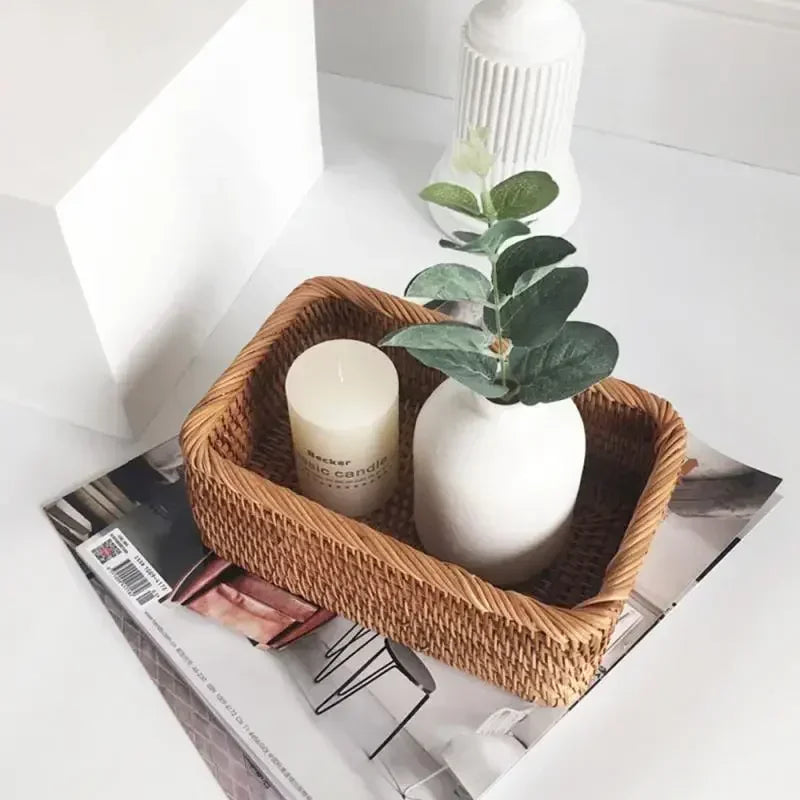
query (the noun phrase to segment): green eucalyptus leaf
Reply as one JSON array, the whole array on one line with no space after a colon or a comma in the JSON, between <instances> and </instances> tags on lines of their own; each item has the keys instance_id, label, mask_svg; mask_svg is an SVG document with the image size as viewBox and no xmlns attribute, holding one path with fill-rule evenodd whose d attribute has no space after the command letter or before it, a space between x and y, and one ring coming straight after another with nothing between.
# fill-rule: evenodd
<instances>
[{"instance_id":1,"label":"green eucalyptus leaf","mask_svg":"<svg viewBox=\"0 0 800 800\"><path fill-rule=\"evenodd\" d=\"M405 296L453 301L464 301L480 303L487 301L492 288L490 281L477 269L464 265L452 263L442 263L430 267L422 271L412 279L405 291Z\"/></svg>"},{"instance_id":2,"label":"green eucalyptus leaf","mask_svg":"<svg viewBox=\"0 0 800 800\"><path fill-rule=\"evenodd\" d=\"M482 234L459 243L446 240L440 240L439 244L444 247L465 252L483 253L489 255L495 254L507 239L526 235L531 232L527 225L517 220L507 219L498 221L492 225ZM464 232L457 232L453 236L464 239Z\"/></svg>"},{"instance_id":3,"label":"green eucalyptus leaf","mask_svg":"<svg viewBox=\"0 0 800 800\"><path fill-rule=\"evenodd\" d=\"M474 218L483 219L477 197L469 189L452 183L441 182L429 185L420 192L420 197L425 201L457 211Z\"/></svg>"},{"instance_id":4,"label":"green eucalyptus leaf","mask_svg":"<svg viewBox=\"0 0 800 800\"><path fill-rule=\"evenodd\" d=\"M557 268L556 264L529 270L522 274L515 284L513 290L512 294L517 295L529 288L534 284L541 280Z\"/></svg>"},{"instance_id":5,"label":"green eucalyptus leaf","mask_svg":"<svg viewBox=\"0 0 800 800\"><path fill-rule=\"evenodd\" d=\"M504 395L507 391L495 383L499 367L498 359L488 350L492 337L483 329L457 322L445 322L415 325L390 333L380 341L379 346L397 346L406 348L409 353L425 365L439 370L484 396L496 398Z\"/></svg>"},{"instance_id":6,"label":"green eucalyptus leaf","mask_svg":"<svg viewBox=\"0 0 800 800\"><path fill-rule=\"evenodd\" d=\"M538 347L545 344L555 336L582 299L588 284L588 274L583 267L557 268L521 293L506 300L500 308L500 320L504 337L510 339L515 346L528 347ZM492 326L494 317L493 310L486 308L485 313L486 324L496 333Z\"/></svg>"},{"instance_id":7,"label":"green eucalyptus leaf","mask_svg":"<svg viewBox=\"0 0 800 800\"><path fill-rule=\"evenodd\" d=\"M524 404L531 405L542 402L553 402L571 397L611 374L618 358L618 345L613 335L599 326L582 322L567 322L556 336L544 346L535 348L512 348L509 358L509 365L512 376L520 385L520 399Z\"/></svg>"},{"instance_id":8,"label":"green eucalyptus leaf","mask_svg":"<svg viewBox=\"0 0 800 800\"><path fill-rule=\"evenodd\" d=\"M559 187L548 173L536 171L525 171L512 176L498 184L491 189L490 194L498 219L519 219L527 217L542 210L551 204L559 194Z\"/></svg>"},{"instance_id":9,"label":"green eucalyptus leaf","mask_svg":"<svg viewBox=\"0 0 800 800\"><path fill-rule=\"evenodd\" d=\"M466 249L462 243L468 244L474 241L480 237L480 234L474 232L464 231L454 231L452 235L456 239L461 240L458 242L446 239L439 240L439 245L444 248L459 250Z\"/></svg>"},{"instance_id":10,"label":"green eucalyptus leaf","mask_svg":"<svg viewBox=\"0 0 800 800\"><path fill-rule=\"evenodd\" d=\"M484 330L475 326L453 321L452 322L430 323L414 325L389 333L379 342L379 346L403 347L407 349L469 352L488 355L494 359L490 354L488 349L492 337Z\"/></svg>"},{"instance_id":11,"label":"green eucalyptus leaf","mask_svg":"<svg viewBox=\"0 0 800 800\"><path fill-rule=\"evenodd\" d=\"M409 348L408 352L426 366L437 369L476 392L488 398L498 398L507 394L507 389L495 382L497 376L499 361L495 358L485 354L452 350L438 350Z\"/></svg>"},{"instance_id":12,"label":"green eucalyptus leaf","mask_svg":"<svg viewBox=\"0 0 800 800\"><path fill-rule=\"evenodd\" d=\"M545 276L549 270L542 271L544 268L553 266L576 252L574 246L563 238L550 236L534 236L514 243L504 250L499 257L497 265L498 289L504 295L515 294ZM524 283L520 280L525 273L530 273Z\"/></svg>"}]
</instances>

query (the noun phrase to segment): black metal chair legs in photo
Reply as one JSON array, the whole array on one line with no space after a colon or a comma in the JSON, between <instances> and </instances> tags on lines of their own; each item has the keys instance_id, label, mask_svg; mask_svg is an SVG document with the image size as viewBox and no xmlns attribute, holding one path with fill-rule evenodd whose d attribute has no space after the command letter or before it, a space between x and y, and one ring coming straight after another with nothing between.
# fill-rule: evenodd
<instances>
[{"instance_id":1,"label":"black metal chair legs in photo","mask_svg":"<svg viewBox=\"0 0 800 800\"><path fill-rule=\"evenodd\" d=\"M327 649L324 655L326 659L331 658L336 658L351 645L370 632L370 631L357 623L353 623L337 641Z\"/></svg>"},{"instance_id":2,"label":"black metal chair legs in photo","mask_svg":"<svg viewBox=\"0 0 800 800\"><path fill-rule=\"evenodd\" d=\"M377 638L378 634L355 623L325 652L325 658L330 660L314 677L314 683L319 683L329 676L345 663ZM350 647L359 641L363 642L359 646L347 655L344 655Z\"/></svg>"},{"instance_id":3,"label":"black metal chair legs in photo","mask_svg":"<svg viewBox=\"0 0 800 800\"><path fill-rule=\"evenodd\" d=\"M382 647L365 662L361 667L315 708L315 714L323 714L393 670L397 670L422 691L423 695L420 700L368 757L372 759L398 734L430 698L436 687L435 681L419 657L407 647L386 638ZM375 638L376 633L358 648L331 669L330 663L321 671L329 675ZM388 662L370 669L382 654L388 656ZM345 637L341 638L331 649L335 649ZM352 633L353 627L345 636Z\"/></svg>"}]
</instances>

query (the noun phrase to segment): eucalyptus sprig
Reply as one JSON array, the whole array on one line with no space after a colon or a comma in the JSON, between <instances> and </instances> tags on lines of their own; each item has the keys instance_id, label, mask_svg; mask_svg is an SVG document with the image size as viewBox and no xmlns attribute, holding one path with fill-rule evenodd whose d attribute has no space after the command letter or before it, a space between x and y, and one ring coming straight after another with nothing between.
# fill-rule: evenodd
<instances>
[{"instance_id":1,"label":"eucalyptus sprig","mask_svg":"<svg viewBox=\"0 0 800 800\"><path fill-rule=\"evenodd\" d=\"M378 344L385 347L402 347L423 364L435 368L495 402L533 404L567 399L611 374L618 357L618 343L608 331L594 324L567 320L582 299L589 281L586 269L565 263L576 251L572 244L560 237L533 235L524 221L548 207L558 196L558 186L548 173L532 171L518 173L489 188L487 180L495 160L487 148L488 130L472 129L465 141L459 143L452 163L458 171L475 173L481 182L480 195L455 183L432 183L419 194L424 200L454 210L486 225L484 232L455 231L452 237L438 243L450 251L480 254L489 260L491 279L474 267L452 262L439 263L425 269L412 279L405 292L406 297L475 303L484 307L481 327L452 321L410 326L390 333Z\"/></svg>"}]
</instances>

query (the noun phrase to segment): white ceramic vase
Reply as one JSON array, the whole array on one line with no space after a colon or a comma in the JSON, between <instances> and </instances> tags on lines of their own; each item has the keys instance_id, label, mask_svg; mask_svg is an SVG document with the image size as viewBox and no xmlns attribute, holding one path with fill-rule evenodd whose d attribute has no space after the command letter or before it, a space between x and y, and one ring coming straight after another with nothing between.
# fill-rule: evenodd
<instances>
[{"instance_id":1,"label":"white ceramic vase","mask_svg":"<svg viewBox=\"0 0 800 800\"><path fill-rule=\"evenodd\" d=\"M491 186L523 170L539 170L549 172L559 185L560 194L552 204L537 215L533 224L535 232L562 236L577 218L581 200L581 191L570 149L571 137L585 50L585 36L579 16L567 0L483 0L472 9L462 32L454 137L433 172L432 181L457 182L480 192L478 178L453 171L451 163L455 142L466 137L469 128L486 125L489 129L488 147L498 157L488 178ZM437 225L448 235L457 229L480 231L480 225L453 211L433 205L429 208Z\"/></svg>"},{"instance_id":2,"label":"white ceramic vase","mask_svg":"<svg viewBox=\"0 0 800 800\"><path fill-rule=\"evenodd\" d=\"M499 587L507 587L521 583L547 566L556 557L567 535L583 469L585 454L585 434L582 418L572 400L529 406L518 404L504 406L489 401L449 378L432 393L418 415L414 436L414 513L418 534L425 550L439 559L456 563Z\"/></svg>"}]
</instances>

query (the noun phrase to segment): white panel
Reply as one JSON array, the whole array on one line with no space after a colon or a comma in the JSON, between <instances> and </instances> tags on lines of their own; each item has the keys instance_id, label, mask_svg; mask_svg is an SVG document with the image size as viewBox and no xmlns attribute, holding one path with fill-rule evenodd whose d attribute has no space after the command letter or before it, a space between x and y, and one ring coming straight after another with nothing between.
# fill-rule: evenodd
<instances>
[{"instance_id":1,"label":"white panel","mask_svg":"<svg viewBox=\"0 0 800 800\"><path fill-rule=\"evenodd\" d=\"M321 168L311 4L295 0L249 0L180 75L170 84L58 206L64 233L112 373L122 387L133 428L145 425L242 286L273 238L281 230Z\"/></svg>"},{"instance_id":2,"label":"white panel","mask_svg":"<svg viewBox=\"0 0 800 800\"><path fill-rule=\"evenodd\" d=\"M77 279L73 271L54 210L30 202L0 195L0 398L34 408L44 413L117 435L127 435L129 430L114 383Z\"/></svg>"},{"instance_id":3,"label":"white panel","mask_svg":"<svg viewBox=\"0 0 800 800\"><path fill-rule=\"evenodd\" d=\"M147 424L241 289L259 259L284 226L321 169L312 0L224 0L213 9L203 0L195 14L182 0L158 14L159 3L101 5L97 0L68 0L64 30L80 53L77 65L63 64L64 47L47 47L62 16L55 0L26 4L13 0L1 7L0 23L12 21L15 30L0 30L0 43L18 38L34 49L12 48L20 61L16 73L0 52L0 63L10 67L0 80L14 87L8 104L16 116L6 128L0 122L0 368L0 396L100 430L124 435ZM106 86L91 70L106 70L118 80L113 102L104 93ZM59 86L73 103L69 119L59 126ZM30 145L15 149L24 139L25 123L49 123L47 135L32 129ZM33 90L23 109L17 83ZM62 88L63 73L86 84ZM41 62L38 73L30 81L25 66ZM98 151L100 130L113 137ZM64 195L52 194L68 180L74 181ZM25 198L41 192L46 199L39 205ZM33 36L34 22L41 17L45 29ZM94 105L106 102L113 106L108 115ZM147 73L134 80L138 68ZM43 77L53 74L52 87Z\"/></svg>"},{"instance_id":4,"label":"white panel","mask_svg":"<svg viewBox=\"0 0 800 800\"><path fill-rule=\"evenodd\" d=\"M800 67L800 28L746 20L744 12L764 9L763 20L793 21L796 2L731 2L729 12L714 13L729 0L688 0L708 7L700 8L664 0L575 0L587 33L587 55L577 117L578 125L769 167L800 173ZM362 0L316 0L318 48L321 69L444 96L455 95L459 29L475 0L384 0L366 3Z\"/></svg>"}]
</instances>

